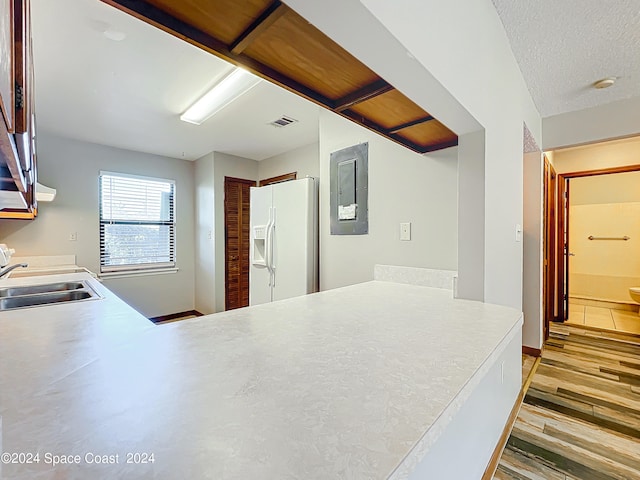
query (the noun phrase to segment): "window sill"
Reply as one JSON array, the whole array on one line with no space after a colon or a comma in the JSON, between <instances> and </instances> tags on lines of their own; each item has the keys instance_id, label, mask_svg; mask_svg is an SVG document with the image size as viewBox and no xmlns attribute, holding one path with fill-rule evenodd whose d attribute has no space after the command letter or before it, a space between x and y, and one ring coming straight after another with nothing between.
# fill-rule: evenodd
<instances>
[{"instance_id":1,"label":"window sill","mask_svg":"<svg viewBox=\"0 0 640 480\"><path fill-rule=\"evenodd\" d=\"M142 270L136 271L134 270L128 271L106 272L97 274L99 279L113 279L135 277L143 276L156 275L171 274L176 273L180 270L177 268L162 268L164 269Z\"/></svg>"}]
</instances>

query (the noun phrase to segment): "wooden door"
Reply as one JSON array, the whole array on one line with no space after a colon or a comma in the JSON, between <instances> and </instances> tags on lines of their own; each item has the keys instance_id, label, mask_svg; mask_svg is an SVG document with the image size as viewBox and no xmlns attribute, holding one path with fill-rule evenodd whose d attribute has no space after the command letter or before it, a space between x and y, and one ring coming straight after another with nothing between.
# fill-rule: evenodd
<instances>
[{"instance_id":1,"label":"wooden door","mask_svg":"<svg viewBox=\"0 0 640 480\"><path fill-rule=\"evenodd\" d=\"M255 181L230 177L225 177L224 188L225 230L225 310L249 306L250 230L250 187L255 185Z\"/></svg>"},{"instance_id":2,"label":"wooden door","mask_svg":"<svg viewBox=\"0 0 640 480\"><path fill-rule=\"evenodd\" d=\"M544 267L543 276L544 320L543 324L544 340L548 340L549 328L549 323L555 319L557 308L556 284L557 268L556 230L557 190L557 174L545 155L544 160L544 198L544 248L543 246L544 258L543 263Z\"/></svg>"},{"instance_id":3,"label":"wooden door","mask_svg":"<svg viewBox=\"0 0 640 480\"><path fill-rule=\"evenodd\" d=\"M570 179L565 180L565 188L562 201L564 230L563 235L564 241L561 260L564 266L563 271L563 276L559 277L559 281L563 281L564 285L563 289L564 293L561 299L562 306L560 310L561 314L560 319L565 322L568 318L569 310L569 294L570 290L569 279L569 274L570 256L573 254L569 251L570 239L569 217L570 195Z\"/></svg>"}]
</instances>

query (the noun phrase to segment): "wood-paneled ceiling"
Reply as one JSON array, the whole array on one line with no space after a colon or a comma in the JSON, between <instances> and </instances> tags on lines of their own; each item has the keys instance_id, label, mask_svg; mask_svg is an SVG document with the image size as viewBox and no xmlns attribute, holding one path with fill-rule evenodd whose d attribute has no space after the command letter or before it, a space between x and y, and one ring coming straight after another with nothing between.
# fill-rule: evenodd
<instances>
[{"instance_id":1,"label":"wood-paneled ceiling","mask_svg":"<svg viewBox=\"0 0 640 480\"><path fill-rule=\"evenodd\" d=\"M457 145L457 135L405 96L295 12L278 0L212 0L205 2L198 0L101 0L111 5L220 57L236 65L242 66L257 75L279 85L417 152L424 153Z\"/></svg>"}]
</instances>

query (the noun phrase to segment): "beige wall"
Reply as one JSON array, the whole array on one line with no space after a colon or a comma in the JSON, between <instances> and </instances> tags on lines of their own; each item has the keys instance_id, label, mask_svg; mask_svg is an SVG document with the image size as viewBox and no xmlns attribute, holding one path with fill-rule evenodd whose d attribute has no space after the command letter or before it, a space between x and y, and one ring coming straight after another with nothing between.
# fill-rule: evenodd
<instances>
[{"instance_id":1,"label":"beige wall","mask_svg":"<svg viewBox=\"0 0 640 480\"><path fill-rule=\"evenodd\" d=\"M0 220L0 241L16 249L16 255L51 255L74 254L79 264L99 273L99 171L103 170L171 179L176 180L176 247L177 273L140 276L105 280L104 284L146 317L153 317L194 309L194 221L193 166L191 162L88 143L40 132L38 138L39 179L43 184L57 189L57 197L53 203L40 203L38 216L34 221ZM77 233L77 241L68 241L71 232Z\"/></svg>"},{"instance_id":2,"label":"beige wall","mask_svg":"<svg viewBox=\"0 0 640 480\"><path fill-rule=\"evenodd\" d=\"M570 180L569 242L571 254L569 268L570 276L570 295L618 302L631 303L628 292L629 287L640 286L640 172L574 178ZM628 241L614 240L589 240L588 236L601 237L630 237Z\"/></svg>"},{"instance_id":3,"label":"beige wall","mask_svg":"<svg viewBox=\"0 0 640 480\"><path fill-rule=\"evenodd\" d=\"M333 113L322 111L320 117L320 277L322 290L372 280L374 263L453 270L457 269L457 148L451 148L425 155L416 154ZM368 181L369 235L330 235L329 222L329 165L330 153L363 142L369 142L369 177ZM399 241L399 222L412 222L412 241Z\"/></svg>"},{"instance_id":4,"label":"beige wall","mask_svg":"<svg viewBox=\"0 0 640 480\"><path fill-rule=\"evenodd\" d=\"M634 137L628 139L618 140L596 144L553 151L551 158L557 173L561 174L563 173L596 170L631 165L640 165L640 137Z\"/></svg>"},{"instance_id":5,"label":"beige wall","mask_svg":"<svg viewBox=\"0 0 640 480\"><path fill-rule=\"evenodd\" d=\"M604 204L609 203L619 203L640 202L640 171L635 172L630 172L574 178L570 180L570 202L572 206L579 205Z\"/></svg>"}]
</instances>

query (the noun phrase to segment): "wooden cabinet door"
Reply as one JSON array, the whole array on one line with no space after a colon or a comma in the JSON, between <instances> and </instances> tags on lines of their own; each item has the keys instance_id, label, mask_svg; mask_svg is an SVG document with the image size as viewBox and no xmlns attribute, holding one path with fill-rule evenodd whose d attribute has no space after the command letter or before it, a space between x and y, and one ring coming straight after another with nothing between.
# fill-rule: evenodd
<instances>
[{"instance_id":1,"label":"wooden cabinet door","mask_svg":"<svg viewBox=\"0 0 640 480\"><path fill-rule=\"evenodd\" d=\"M0 0L0 108L8 133L14 133L15 89L15 77L14 22L14 0Z\"/></svg>"},{"instance_id":2,"label":"wooden cabinet door","mask_svg":"<svg viewBox=\"0 0 640 480\"><path fill-rule=\"evenodd\" d=\"M0 0L0 163L0 189L15 192L13 199L0 206L0 218L14 218L33 219L38 211L35 196L35 186L37 179L35 160L34 76L33 69L31 37L30 0Z\"/></svg>"},{"instance_id":3,"label":"wooden cabinet door","mask_svg":"<svg viewBox=\"0 0 640 480\"><path fill-rule=\"evenodd\" d=\"M224 202L225 212L225 309L227 310L243 307L249 305L249 276L250 260L249 256L250 230L250 187L255 185L254 181L229 177L225 177L224 192L225 198Z\"/></svg>"}]
</instances>

